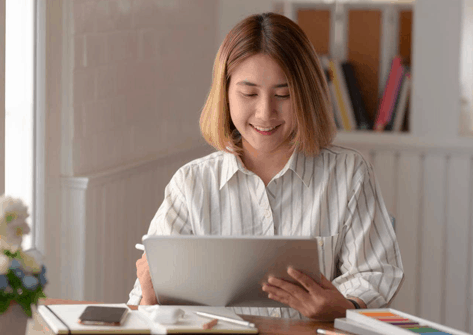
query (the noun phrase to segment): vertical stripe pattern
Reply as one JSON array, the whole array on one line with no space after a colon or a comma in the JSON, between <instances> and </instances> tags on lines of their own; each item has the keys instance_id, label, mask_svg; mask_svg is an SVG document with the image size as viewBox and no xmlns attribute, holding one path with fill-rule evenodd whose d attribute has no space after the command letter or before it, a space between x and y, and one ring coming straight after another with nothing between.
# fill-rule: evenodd
<instances>
[{"instance_id":1,"label":"vertical stripe pattern","mask_svg":"<svg viewBox=\"0 0 473 335\"><path fill-rule=\"evenodd\" d=\"M398 290L403 278L403 270L400 252L387 210L371 165L358 151L339 146L330 146L315 157L308 157L295 151L285 166L266 186L258 176L244 167L240 159L229 153L216 152L186 164L176 172L165 190L165 198L150 224L148 234L242 235L287 235L308 236L317 240L318 246L320 271L346 296L360 297L370 308L386 306ZM234 308L236 313L294 318L301 318L301 314L290 308ZM127 304L138 304L141 299L141 288L137 279Z\"/></svg>"}]
</instances>

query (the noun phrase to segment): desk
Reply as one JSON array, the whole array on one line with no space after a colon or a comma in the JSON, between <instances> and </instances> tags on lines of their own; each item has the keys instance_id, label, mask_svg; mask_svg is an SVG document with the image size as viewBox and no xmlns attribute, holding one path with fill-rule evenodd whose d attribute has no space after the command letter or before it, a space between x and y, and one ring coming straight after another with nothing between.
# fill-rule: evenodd
<instances>
[{"instance_id":1,"label":"desk","mask_svg":"<svg viewBox=\"0 0 473 335\"><path fill-rule=\"evenodd\" d=\"M246 320L254 323L259 330L259 335L281 335L316 334L316 329L320 328L328 330L334 330L333 326L333 322L321 322L274 318L255 316L241 315L242 318ZM43 327L46 325L40 316L38 314L33 321L29 323L26 335L34 335L38 334L45 335L54 334L50 331L46 331ZM39 304L97 304L97 302L78 301L57 299L42 299ZM129 306L131 309L136 310L138 306Z\"/></svg>"}]
</instances>

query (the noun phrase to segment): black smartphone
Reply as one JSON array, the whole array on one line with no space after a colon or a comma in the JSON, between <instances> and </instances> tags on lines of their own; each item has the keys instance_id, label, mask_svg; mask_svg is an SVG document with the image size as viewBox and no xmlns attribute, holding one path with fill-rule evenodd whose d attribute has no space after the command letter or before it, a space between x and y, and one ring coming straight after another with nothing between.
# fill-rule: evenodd
<instances>
[{"instance_id":1,"label":"black smartphone","mask_svg":"<svg viewBox=\"0 0 473 335\"><path fill-rule=\"evenodd\" d=\"M97 325L116 326L120 326L128 314L129 309L124 307L118 307L96 306L88 306L79 317L78 323L85 325Z\"/></svg>"}]
</instances>

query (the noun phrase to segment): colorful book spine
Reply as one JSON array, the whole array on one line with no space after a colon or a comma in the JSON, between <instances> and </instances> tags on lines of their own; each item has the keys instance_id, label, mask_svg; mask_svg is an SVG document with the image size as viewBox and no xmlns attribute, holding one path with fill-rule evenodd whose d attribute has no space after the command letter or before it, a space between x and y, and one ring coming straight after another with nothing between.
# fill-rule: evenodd
<instances>
[{"instance_id":1,"label":"colorful book spine","mask_svg":"<svg viewBox=\"0 0 473 335\"><path fill-rule=\"evenodd\" d=\"M333 82L331 82L327 85L329 85L329 89L332 102L332 108L334 116L335 121L337 126L337 129L344 130L343 126L342 117L340 110L340 108L337 102L335 90Z\"/></svg>"},{"instance_id":2,"label":"colorful book spine","mask_svg":"<svg viewBox=\"0 0 473 335\"><path fill-rule=\"evenodd\" d=\"M388 112L386 113L386 117L383 122L383 130L390 121L393 116L397 100L398 100L403 80L404 77L406 72L405 68L402 64L398 69L398 70L396 74L396 78L394 87L395 87L392 97L392 99L390 102Z\"/></svg>"},{"instance_id":3,"label":"colorful book spine","mask_svg":"<svg viewBox=\"0 0 473 335\"><path fill-rule=\"evenodd\" d=\"M331 70L329 67L329 57L326 55L319 55L320 61L324 70L326 80L328 85L333 114L337 129L343 130L342 118L339 105L338 106L333 80L333 75Z\"/></svg>"},{"instance_id":4,"label":"colorful book spine","mask_svg":"<svg viewBox=\"0 0 473 335\"><path fill-rule=\"evenodd\" d=\"M332 71L335 90L337 101L339 105L342 116L343 125L344 129L350 131L356 129L356 121L354 117L353 110L348 94L348 88L347 90L345 79L339 63L337 60L330 60L330 68Z\"/></svg>"},{"instance_id":5,"label":"colorful book spine","mask_svg":"<svg viewBox=\"0 0 473 335\"><path fill-rule=\"evenodd\" d=\"M399 76L399 72L402 65L401 63L401 59L398 55L393 59L390 72L388 78L378 110L374 126L374 131L383 131L385 125L385 121L389 116L389 111L393 103L394 96L396 89L396 85L398 85Z\"/></svg>"},{"instance_id":6,"label":"colorful book spine","mask_svg":"<svg viewBox=\"0 0 473 335\"><path fill-rule=\"evenodd\" d=\"M342 65L343 72L345 77L351 102L352 102L353 110L357 124L357 128L363 130L372 129L373 123L370 118L367 112L358 86L353 68L350 63L345 62Z\"/></svg>"},{"instance_id":7,"label":"colorful book spine","mask_svg":"<svg viewBox=\"0 0 473 335\"><path fill-rule=\"evenodd\" d=\"M405 77L404 83L400 95L399 103L396 110L393 122L393 131L400 132L408 106L410 96L411 82L412 81L410 73L407 73Z\"/></svg>"},{"instance_id":8,"label":"colorful book spine","mask_svg":"<svg viewBox=\"0 0 473 335\"><path fill-rule=\"evenodd\" d=\"M385 131L389 131L392 130L393 126L394 119L400 102L401 93L405 84L406 80L406 73L404 73L401 80L400 85L399 91L396 97L396 100L393 109L391 113L388 121L384 128Z\"/></svg>"}]
</instances>

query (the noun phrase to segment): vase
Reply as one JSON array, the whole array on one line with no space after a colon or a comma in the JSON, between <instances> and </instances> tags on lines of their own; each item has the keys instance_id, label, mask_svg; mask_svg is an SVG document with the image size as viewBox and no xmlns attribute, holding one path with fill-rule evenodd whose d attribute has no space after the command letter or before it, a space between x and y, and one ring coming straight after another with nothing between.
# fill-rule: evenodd
<instances>
[{"instance_id":1,"label":"vase","mask_svg":"<svg viewBox=\"0 0 473 335\"><path fill-rule=\"evenodd\" d=\"M20 305L14 302L12 302L6 312L0 315L0 334L19 335L25 335L26 331L27 325L29 318L25 313Z\"/></svg>"}]
</instances>

